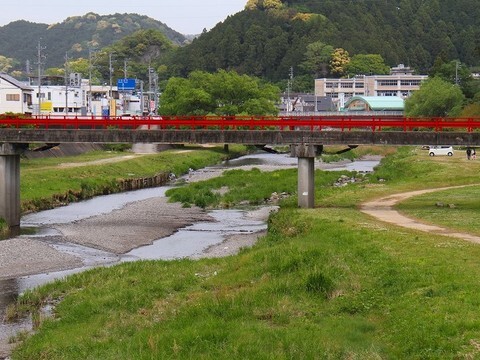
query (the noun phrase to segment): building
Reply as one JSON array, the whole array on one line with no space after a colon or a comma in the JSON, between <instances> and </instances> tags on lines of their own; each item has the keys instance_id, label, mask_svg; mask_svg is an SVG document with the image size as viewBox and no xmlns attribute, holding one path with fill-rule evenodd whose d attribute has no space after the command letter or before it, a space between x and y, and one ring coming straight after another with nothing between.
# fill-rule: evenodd
<instances>
[{"instance_id":1,"label":"building","mask_svg":"<svg viewBox=\"0 0 480 360\"><path fill-rule=\"evenodd\" d=\"M143 115L155 112L156 102L149 101L153 96L149 93L143 93L143 90L131 89L121 90L118 86L100 85L90 85L89 79L82 79L80 74L73 72L67 82L64 76L42 76L40 86L38 82L38 77L33 76L29 78L29 83L33 90L33 114L69 116L81 115L82 116L102 116Z\"/></svg>"},{"instance_id":2,"label":"building","mask_svg":"<svg viewBox=\"0 0 480 360\"><path fill-rule=\"evenodd\" d=\"M0 114L8 113L25 114L31 114L33 109L32 106L32 97L33 89L30 87L20 82L9 75L0 72Z\"/></svg>"},{"instance_id":3,"label":"building","mask_svg":"<svg viewBox=\"0 0 480 360\"><path fill-rule=\"evenodd\" d=\"M323 97L317 96L316 98L313 94L303 93L291 93L288 98L284 93L281 97L281 101L278 107L280 112L279 114L283 116L290 115L306 115L313 114L316 112L328 112L335 111L335 106L332 101L332 97Z\"/></svg>"},{"instance_id":4,"label":"building","mask_svg":"<svg viewBox=\"0 0 480 360\"><path fill-rule=\"evenodd\" d=\"M412 70L400 64L398 67L392 68L391 75L365 75L348 78L332 79L334 78L324 78L315 80L315 95L319 97L331 97L333 102L336 104L336 109L339 110L344 107L347 101L354 96L385 96L405 98L409 97L412 93L420 88L421 83L427 79L428 75L414 75Z\"/></svg>"},{"instance_id":5,"label":"building","mask_svg":"<svg viewBox=\"0 0 480 360\"><path fill-rule=\"evenodd\" d=\"M343 110L349 112L374 112L381 113L379 112L394 114L401 114L404 110L404 99L394 96L354 96L347 101Z\"/></svg>"}]
</instances>

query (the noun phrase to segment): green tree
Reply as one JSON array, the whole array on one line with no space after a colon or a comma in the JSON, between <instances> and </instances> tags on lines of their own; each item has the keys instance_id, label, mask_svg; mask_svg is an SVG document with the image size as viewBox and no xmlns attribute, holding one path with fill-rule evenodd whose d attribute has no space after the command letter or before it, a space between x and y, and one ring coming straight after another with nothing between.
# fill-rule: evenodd
<instances>
[{"instance_id":1,"label":"green tree","mask_svg":"<svg viewBox=\"0 0 480 360\"><path fill-rule=\"evenodd\" d=\"M462 111L460 115L462 117L480 117L480 103L472 103L468 105L462 110Z\"/></svg>"},{"instance_id":2,"label":"green tree","mask_svg":"<svg viewBox=\"0 0 480 360\"><path fill-rule=\"evenodd\" d=\"M382 75L389 74L390 68L386 65L384 60L382 56L378 54L359 54L353 56L347 66L346 70L349 75L368 75L372 74L377 75Z\"/></svg>"},{"instance_id":3,"label":"green tree","mask_svg":"<svg viewBox=\"0 0 480 360\"><path fill-rule=\"evenodd\" d=\"M429 76L435 77L439 77L453 84L458 84L467 98L472 99L479 90L479 85L478 81L474 80L471 72L469 68L460 62L455 60L448 62L444 62L439 58L437 58L433 67L430 72Z\"/></svg>"},{"instance_id":4,"label":"green tree","mask_svg":"<svg viewBox=\"0 0 480 360\"><path fill-rule=\"evenodd\" d=\"M168 82L160 100L160 114L165 115L205 115L209 114L226 115L235 115L240 114L259 115L276 114L278 111L274 103L278 101L280 91L277 87L267 83L263 83L259 79L245 75L240 75L233 71L221 70L213 74L200 71L193 71L187 79L179 78L171 78Z\"/></svg>"},{"instance_id":5,"label":"green tree","mask_svg":"<svg viewBox=\"0 0 480 360\"><path fill-rule=\"evenodd\" d=\"M5 56L0 55L0 72L7 73L16 65L16 63L14 59L5 57Z\"/></svg>"},{"instance_id":6,"label":"green tree","mask_svg":"<svg viewBox=\"0 0 480 360\"><path fill-rule=\"evenodd\" d=\"M308 45L305 55L305 60L301 66L307 71L312 74L315 78L319 77L325 77L329 74L328 66L332 57L334 50L333 46L324 43L320 41L317 41Z\"/></svg>"},{"instance_id":7,"label":"green tree","mask_svg":"<svg viewBox=\"0 0 480 360\"><path fill-rule=\"evenodd\" d=\"M208 92L190 79L176 78L171 78L167 83L165 90L161 95L160 104L160 113L163 115L205 115L211 112L215 109L215 104L212 98Z\"/></svg>"},{"instance_id":8,"label":"green tree","mask_svg":"<svg viewBox=\"0 0 480 360\"><path fill-rule=\"evenodd\" d=\"M246 9L251 10L259 9L260 10L275 9L279 9L283 7L282 1L280 0L248 0L246 7Z\"/></svg>"},{"instance_id":9,"label":"green tree","mask_svg":"<svg viewBox=\"0 0 480 360\"><path fill-rule=\"evenodd\" d=\"M435 117L456 116L460 114L465 98L459 86L450 83L438 77L434 77L429 79L421 85L420 89L412 94L412 96L405 101L405 115L412 117L419 117L423 116L430 117Z\"/></svg>"}]
</instances>

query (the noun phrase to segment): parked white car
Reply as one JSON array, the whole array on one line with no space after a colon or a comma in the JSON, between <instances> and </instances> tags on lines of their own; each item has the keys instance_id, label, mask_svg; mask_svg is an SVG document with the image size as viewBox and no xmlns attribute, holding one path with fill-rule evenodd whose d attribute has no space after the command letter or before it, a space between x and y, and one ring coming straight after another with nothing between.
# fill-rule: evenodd
<instances>
[{"instance_id":1,"label":"parked white car","mask_svg":"<svg viewBox=\"0 0 480 360\"><path fill-rule=\"evenodd\" d=\"M453 156L454 152L453 147L451 146L441 145L443 146L429 146L429 156L435 156L440 155Z\"/></svg>"}]
</instances>

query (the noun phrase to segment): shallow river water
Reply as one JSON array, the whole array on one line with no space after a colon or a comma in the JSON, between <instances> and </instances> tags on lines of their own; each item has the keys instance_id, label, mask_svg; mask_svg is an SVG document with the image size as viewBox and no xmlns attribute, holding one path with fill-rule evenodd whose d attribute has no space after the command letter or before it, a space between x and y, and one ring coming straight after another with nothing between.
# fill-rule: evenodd
<instances>
[{"instance_id":1,"label":"shallow river water","mask_svg":"<svg viewBox=\"0 0 480 360\"><path fill-rule=\"evenodd\" d=\"M90 217L108 213L121 208L130 203L155 197L163 197L169 186L160 187L98 197L79 203L74 203L67 206L24 216L21 220L21 228L26 229L35 229L35 235L28 234L28 237L40 238L58 250L81 258L85 266L72 270L27 276L5 280L0 280L0 342L4 341L17 332L30 326L28 320L15 324L5 324L1 321L7 305L14 301L18 295L27 290L62 277L96 266L107 266L126 261L133 261L141 259L170 259L199 256L203 251L213 245L221 244L227 236L238 234L256 233L267 229L266 222L252 219L246 216L246 212L241 210L214 210L209 213L217 222L201 222L181 229L171 236L157 240L151 245L140 247L120 256L115 254L74 244L53 242L49 238L60 235L55 228L55 224L66 224ZM297 166L297 159L283 154L261 153L247 156L227 162L221 165L198 170L206 175L216 172L220 169L263 167L283 168ZM333 171L344 170L364 172L371 172L379 162L366 160L345 163L340 165L329 165L324 169Z\"/></svg>"}]
</instances>

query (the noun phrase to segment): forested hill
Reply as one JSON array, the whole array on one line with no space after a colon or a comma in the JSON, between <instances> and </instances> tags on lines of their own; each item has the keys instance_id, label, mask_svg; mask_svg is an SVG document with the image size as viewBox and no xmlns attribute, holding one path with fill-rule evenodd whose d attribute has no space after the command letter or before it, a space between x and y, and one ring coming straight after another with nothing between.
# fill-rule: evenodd
<instances>
[{"instance_id":1,"label":"forested hill","mask_svg":"<svg viewBox=\"0 0 480 360\"><path fill-rule=\"evenodd\" d=\"M55 25L40 24L23 21L16 21L0 28L0 55L13 59L23 67L27 59L33 64L37 59L37 45L41 40L41 46L45 48L43 52L46 56L46 67L58 67L63 65L67 50L70 57L75 58L83 57L88 59L88 48L101 49L139 30L154 29L159 30L174 43L182 44L187 40L184 36L158 21L148 17L135 14L118 14L102 16L94 13L89 13L84 16L69 17L64 21Z\"/></svg>"},{"instance_id":2,"label":"forested hill","mask_svg":"<svg viewBox=\"0 0 480 360\"><path fill-rule=\"evenodd\" d=\"M358 54L380 54L390 66L402 63L415 68L417 72L426 73L437 59L447 61L457 59L470 66L480 65L480 6L478 0L261 0L249 0L246 10L231 17L178 52L174 62L178 75L184 75L194 69L213 71L219 68L232 69L277 81L288 76L290 67L294 67L295 75L311 75L305 65L308 44L319 43L335 48L343 48L352 56Z\"/></svg>"}]
</instances>

